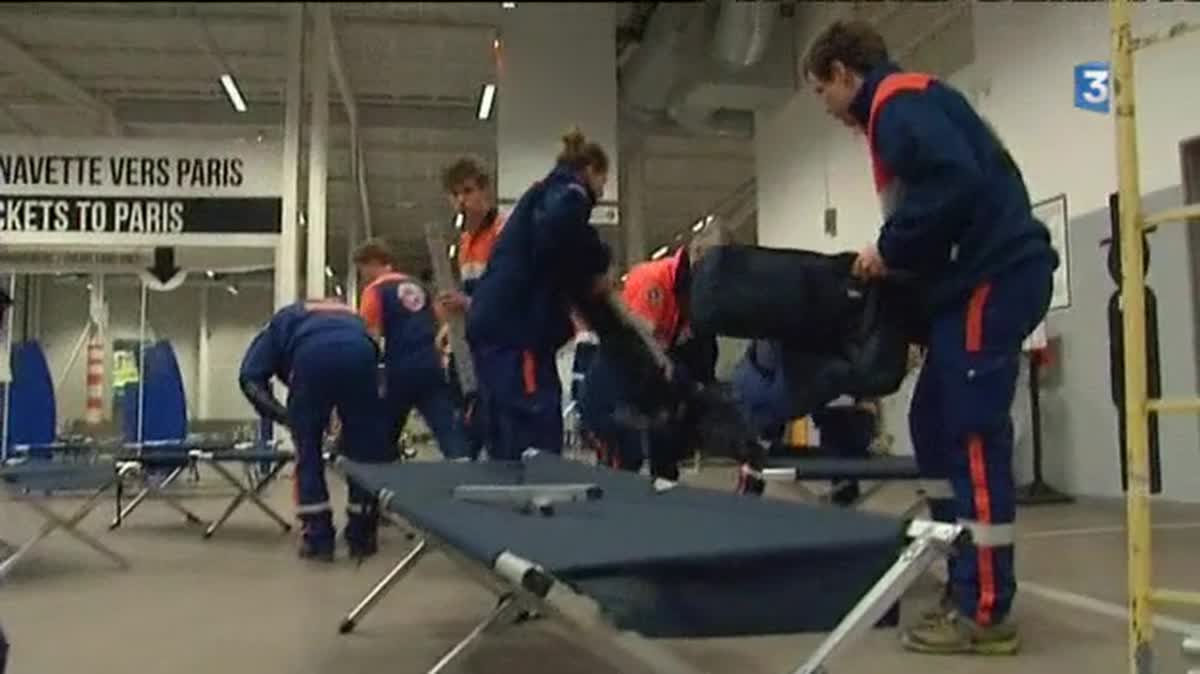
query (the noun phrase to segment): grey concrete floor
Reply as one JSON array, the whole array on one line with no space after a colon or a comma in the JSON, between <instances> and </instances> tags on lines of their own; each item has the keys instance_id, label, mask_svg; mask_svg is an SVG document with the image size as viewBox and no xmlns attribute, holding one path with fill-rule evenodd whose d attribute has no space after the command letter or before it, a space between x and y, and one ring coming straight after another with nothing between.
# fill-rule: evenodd
<instances>
[{"instance_id":1,"label":"grey concrete floor","mask_svg":"<svg viewBox=\"0 0 1200 674\"><path fill-rule=\"evenodd\" d=\"M336 632L341 618L411 545L395 528L384 529L382 554L360 567L343 558L332 566L307 564L295 558L295 535L285 535L252 506L245 506L208 542L163 503L147 502L120 530L107 532L112 502L106 502L82 526L131 559L133 568L122 572L66 536L55 534L0 587L0 620L12 643L9 674L226 673L233 674L422 673L493 607L496 601L440 556L432 555L382 602L352 636ZM1026 509L1020 514L1019 574L1024 586L1015 609L1025 648L1016 658L929 657L906 654L897 646L895 630L877 630L830 665L830 674L925 671L935 674L965 674L999 672L1117 674L1126 672L1125 549L1121 503L1086 503ZM613 674L609 668L539 621L494 634L458 664L456 671L473 674L520 672ZM706 672L736 674L790 674L822 635L668 642L667 646ZM1155 556L1160 584L1200 590L1200 507L1162 505L1156 508ZM1200 611L1170 610L1156 638L1156 674L1184 674L1179 635L1188 620L1200 623ZM31 533L40 521L17 503L0 502L0 537L13 542ZM228 498L212 475L186 503L202 516L215 516ZM896 485L867 506L897 512L905 506L905 489ZM927 579L911 592L903 610L911 617L926 604L935 581ZM708 468L690 481L723 489L731 484L728 469ZM269 491L270 499L286 514L291 481L286 476ZM789 485L772 485L771 496L795 498ZM330 477L338 504L344 497L338 479ZM72 506L68 499L57 506L63 512Z\"/></svg>"}]
</instances>

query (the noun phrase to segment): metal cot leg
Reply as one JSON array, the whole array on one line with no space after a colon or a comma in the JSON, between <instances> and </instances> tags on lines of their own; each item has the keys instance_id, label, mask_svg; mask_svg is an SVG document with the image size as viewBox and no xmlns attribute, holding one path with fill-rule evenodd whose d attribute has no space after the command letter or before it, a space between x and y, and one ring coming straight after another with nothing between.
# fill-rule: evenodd
<instances>
[{"instance_id":1,"label":"metal cot leg","mask_svg":"<svg viewBox=\"0 0 1200 674\"><path fill-rule=\"evenodd\" d=\"M108 488L107 485L92 494L85 503L69 516L64 518L36 500L36 497L19 496L18 500L40 514L46 521L39 529L37 533L0 562L0 580L7 576L11 571L28 553L34 546L58 529L62 529L81 542L114 561L120 568L128 568L129 564L128 560L89 535L77 530L75 526L87 516L95 507L99 499Z\"/></svg>"},{"instance_id":2,"label":"metal cot leg","mask_svg":"<svg viewBox=\"0 0 1200 674\"><path fill-rule=\"evenodd\" d=\"M891 607L924 572L935 559L948 553L964 529L960 525L916 521L909 527L909 534L915 539L904 551L892 566L818 647L805 663L792 674L824 674L826 662L837 653L872 629Z\"/></svg>"},{"instance_id":3,"label":"metal cot leg","mask_svg":"<svg viewBox=\"0 0 1200 674\"><path fill-rule=\"evenodd\" d=\"M455 661L464 656L470 649L478 644L481 637L495 625L506 623L510 615L514 615L518 608L515 597L509 595L503 597L493 611L457 644L451 649L429 670L427 674L440 674Z\"/></svg>"},{"instance_id":4,"label":"metal cot leg","mask_svg":"<svg viewBox=\"0 0 1200 674\"><path fill-rule=\"evenodd\" d=\"M123 509L119 509L115 518L109 526L110 530L119 527L123 522L153 491L164 497L168 504L183 513L190 523L200 523L200 519L181 505L164 495L163 491L173 483L185 470L186 465L182 465L173 469L161 483L156 487L147 484Z\"/></svg>"},{"instance_id":5,"label":"metal cot leg","mask_svg":"<svg viewBox=\"0 0 1200 674\"><path fill-rule=\"evenodd\" d=\"M398 582L406 576L416 564L430 549L425 539L420 539L409 553L382 579L373 588L343 620L338 631L343 634L351 632L356 626L391 589Z\"/></svg>"},{"instance_id":6,"label":"metal cot leg","mask_svg":"<svg viewBox=\"0 0 1200 674\"><path fill-rule=\"evenodd\" d=\"M285 463L277 462L270 472L260 481L248 487L239 480L224 466L214 459L208 458L201 459L238 490L238 493L225 509L220 516L209 525L204 534L206 539L211 537L219 527L223 525L232 514L247 498L281 527L285 533L291 530L291 524L261 499L260 493L275 477L282 468Z\"/></svg>"}]
</instances>

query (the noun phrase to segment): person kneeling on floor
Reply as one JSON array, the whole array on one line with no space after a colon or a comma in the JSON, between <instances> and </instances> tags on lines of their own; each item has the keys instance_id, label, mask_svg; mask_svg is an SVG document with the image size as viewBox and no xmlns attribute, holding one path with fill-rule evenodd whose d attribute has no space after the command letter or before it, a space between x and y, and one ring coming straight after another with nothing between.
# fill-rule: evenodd
<instances>
[{"instance_id":1,"label":"person kneeling on floor","mask_svg":"<svg viewBox=\"0 0 1200 674\"><path fill-rule=\"evenodd\" d=\"M340 452L349 459L367 461L385 443L377 382L379 352L362 319L348 306L335 299L298 302L280 309L256 336L244 356L238 377L242 392L260 415L289 428L295 443L296 507L302 527L300 557L332 562L335 555L335 537L321 445L334 409L341 421ZM352 509L343 535L352 555L360 557L375 553L377 545L374 523L362 514L371 497L352 486L349 498ZM288 386L287 406L281 405L271 391L272 376Z\"/></svg>"}]
</instances>

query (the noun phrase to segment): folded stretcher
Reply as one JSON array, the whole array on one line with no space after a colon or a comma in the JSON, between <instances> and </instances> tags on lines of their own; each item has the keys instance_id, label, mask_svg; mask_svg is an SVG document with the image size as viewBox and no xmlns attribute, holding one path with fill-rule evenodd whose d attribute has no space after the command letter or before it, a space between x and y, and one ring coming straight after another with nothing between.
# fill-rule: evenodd
<instances>
[{"instance_id":1,"label":"folded stretcher","mask_svg":"<svg viewBox=\"0 0 1200 674\"><path fill-rule=\"evenodd\" d=\"M360 464L342 458L335 466L346 479L378 496L382 512L418 531L416 545L342 621L341 632L351 632L377 603L435 547L502 598L498 606L430 671L438 671L478 641L479 637L522 611L534 610L581 639L579 643L623 671L694 672L694 668L655 646L649 639L833 631L797 673L814 674L839 649L881 620L911 583L938 554L946 552L961 533L957 526L920 523L855 511L770 500L748 500L732 494L646 481L631 474L572 462L529 451L521 462ZM510 500L464 498L487 485L489 494L510 494ZM528 505L558 495L550 513ZM568 487L579 491L574 499L561 496ZM905 550L906 533L913 540Z\"/></svg>"}]
</instances>

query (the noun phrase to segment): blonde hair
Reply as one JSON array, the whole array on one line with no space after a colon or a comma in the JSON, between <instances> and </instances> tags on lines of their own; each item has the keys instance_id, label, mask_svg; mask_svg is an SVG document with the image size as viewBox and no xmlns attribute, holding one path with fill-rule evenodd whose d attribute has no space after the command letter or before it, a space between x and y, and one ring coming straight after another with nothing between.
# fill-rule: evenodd
<instances>
[{"instance_id":1,"label":"blonde hair","mask_svg":"<svg viewBox=\"0 0 1200 674\"><path fill-rule=\"evenodd\" d=\"M607 173L609 168L609 159L607 153L599 144L588 141L579 126L572 126L562 137L563 148L557 159L558 163L563 163L577 170L591 168L600 173Z\"/></svg>"}]
</instances>

